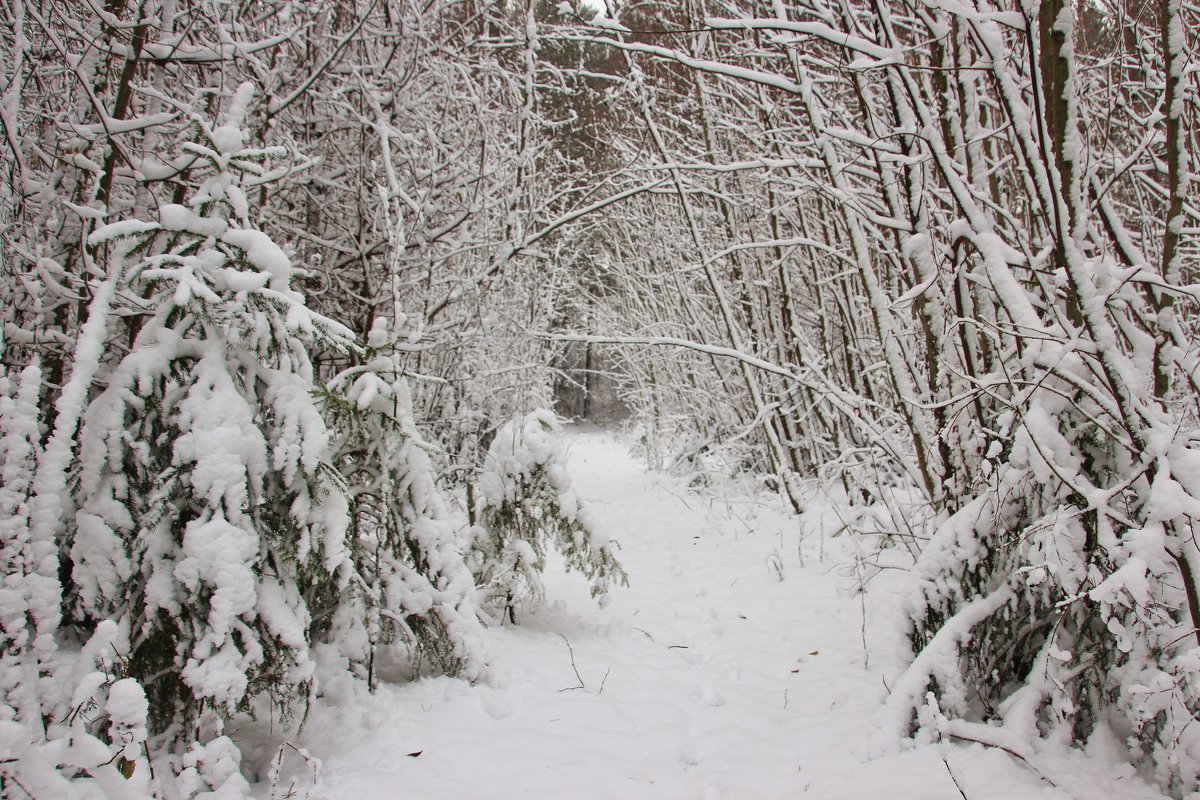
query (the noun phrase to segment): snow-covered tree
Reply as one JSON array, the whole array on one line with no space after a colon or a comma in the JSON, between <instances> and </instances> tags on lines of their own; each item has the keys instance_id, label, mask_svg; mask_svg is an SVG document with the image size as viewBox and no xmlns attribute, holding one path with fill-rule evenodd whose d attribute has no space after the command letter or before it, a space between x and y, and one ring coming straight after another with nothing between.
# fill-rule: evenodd
<instances>
[{"instance_id":1,"label":"snow-covered tree","mask_svg":"<svg viewBox=\"0 0 1200 800\"><path fill-rule=\"evenodd\" d=\"M542 409L503 424L490 445L478 478L475 513L477 521L473 546L473 566L486 604L511 622L517 622L516 611L523 602L539 602L544 594L539 574L544 570L548 551L553 547L563 555L567 568L581 573L590 581L592 594L603 601L612 583L625 584L626 577L614 554L616 544L592 528L567 475L559 425L551 412Z\"/></svg>"},{"instance_id":2,"label":"snow-covered tree","mask_svg":"<svg viewBox=\"0 0 1200 800\"><path fill-rule=\"evenodd\" d=\"M256 187L271 181L270 162L288 155L282 148L249 148L244 126L254 87L244 83L233 97L220 126L194 118L194 139L182 145L200 182L187 205L162 205L156 221L128 220L101 226L88 240L117 264L130 344L104 381L104 390L88 407L80 434L79 508L69 545L71 622L83 626L111 619L128 633L129 651L123 654L128 675L141 681L149 698L154 734L170 741L192 742L206 716L231 714L261 692L287 710L306 701L313 677L307 599L347 581L352 568L346 539L347 503L327 457L329 436L315 399L310 351L315 347L344 352L353 346L347 329L309 311L292 285L295 270L284 251L252 223L250 198Z\"/></svg>"},{"instance_id":3,"label":"snow-covered tree","mask_svg":"<svg viewBox=\"0 0 1200 800\"><path fill-rule=\"evenodd\" d=\"M378 317L368 337L364 362L335 376L322 393L326 416L333 432L334 463L344 476L350 500L350 529L355 572L354 599L335 615L328 635L338 648L367 671L368 680L374 685L377 652L391 646L403 650L410 662L425 662L447 673L478 677L483 667L473 579L460 548L458 535L438 488L429 453L433 446L423 441L413 419L410 394L400 363L402 356L390 335L386 318Z\"/></svg>"},{"instance_id":4,"label":"snow-covered tree","mask_svg":"<svg viewBox=\"0 0 1200 800\"><path fill-rule=\"evenodd\" d=\"M36 608L35 598L31 596L30 573L34 572L29 530L29 504L40 436L37 402L41 384L41 367L35 363L25 368L15 382L6 375L0 375L0 482L0 572L4 577L0 593L0 699L0 721L14 720L35 728L41 725L38 692L38 667L33 652L34 623L30 615Z\"/></svg>"}]
</instances>

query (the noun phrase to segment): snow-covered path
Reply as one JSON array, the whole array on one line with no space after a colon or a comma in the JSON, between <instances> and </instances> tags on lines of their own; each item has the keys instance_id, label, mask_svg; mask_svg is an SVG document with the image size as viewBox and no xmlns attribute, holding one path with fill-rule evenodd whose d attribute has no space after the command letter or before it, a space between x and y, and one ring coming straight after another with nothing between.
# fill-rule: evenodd
<instances>
[{"instance_id":1,"label":"snow-covered path","mask_svg":"<svg viewBox=\"0 0 1200 800\"><path fill-rule=\"evenodd\" d=\"M847 579L828 562L800 567L795 519L754 504L732 505L687 493L671 478L649 474L618 445L602 434L576 434L572 446L572 479L599 527L618 539L631 586L615 590L607 609L597 608L582 581L553 570L547 576L548 607L515 626L489 630L493 679L487 686L440 677L380 690L364 720L322 713L311 722L306 740L326 756L323 778L329 797L339 800L535 798L905 798L935 800L1065 797L995 750L928 747L875 761L863 761L874 714L899 663L887 656L894 633L869 630L872 664L864 663L863 607Z\"/></svg>"}]
</instances>

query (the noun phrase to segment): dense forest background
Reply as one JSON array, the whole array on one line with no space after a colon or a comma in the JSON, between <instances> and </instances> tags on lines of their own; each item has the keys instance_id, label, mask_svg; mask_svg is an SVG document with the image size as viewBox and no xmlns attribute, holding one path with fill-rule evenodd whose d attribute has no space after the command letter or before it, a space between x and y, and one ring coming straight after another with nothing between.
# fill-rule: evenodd
<instances>
[{"instance_id":1,"label":"dense forest background","mask_svg":"<svg viewBox=\"0 0 1200 800\"><path fill-rule=\"evenodd\" d=\"M300 721L323 669L347 669L367 682L434 670L479 677L472 632L483 622L517 621L551 546L603 590L623 576L607 544L590 538L557 465L549 405L580 415L620 414L654 466L754 475L802 514L812 488L840 492L864 513L849 524L906 557L914 575L913 662L885 708L889 736L949 735L992 743L1059 737L1080 742L1107 725L1180 797L1200 782L1200 554L1193 526L1200 515L1197 142L1200 6L1179 0L637 2L598 10L569 2L76 0L4 0L0 97L4 158L0 183L2 359L0 382L0 743L0 786L41 798L82 769L115 798L142 758L159 766L143 791L181 797L241 785L222 719L266 705ZM600 413L588 408L594 379L616 388Z\"/></svg>"}]
</instances>

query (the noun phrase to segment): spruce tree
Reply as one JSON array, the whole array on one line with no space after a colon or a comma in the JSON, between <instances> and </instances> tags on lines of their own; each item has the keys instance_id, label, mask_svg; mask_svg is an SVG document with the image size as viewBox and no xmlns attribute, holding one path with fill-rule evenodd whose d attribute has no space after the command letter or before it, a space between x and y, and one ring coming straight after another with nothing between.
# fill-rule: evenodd
<instances>
[{"instance_id":1,"label":"spruce tree","mask_svg":"<svg viewBox=\"0 0 1200 800\"><path fill-rule=\"evenodd\" d=\"M194 741L204 718L219 720L263 692L285 711L307 698L315 669L309 653L310 615L306 600L348 580L352 568L346 543L347 507L335 473L327 461L328 433L313 393L312 347L344 352L354 347L345 327L310 312L291 282L296 272L287 256L251 219L250 190L270 180L269 162L287 155L283 148L249 148L243 126L254 91L248 83L238 89L220 127L194 117L194 138L181 147L201 182L185 205L162 205L156 222L129 220L109 224L92 233L88 244L120 262L122 299L129 320L130 346L108 376L104 391L89 405L80 434L79 508L70 544L70 620L83 628L111 618L128 631L127 674L141 681L150 700L152 731L161 744Z\"/></svg>"},{"instance_id":2,"label":"spruce tree","mask_svg":"<svg viewBox=\"0 0 1200 800\"><path fill-rule=\"evenodd\" d=\"M381 648L398 651L392 655L411 660L418 669L426 664L446 673L477 677L483 668L477 636L480 628L476 613L475 588L443 499L437 487L429 452L437 450L422 439L414 420L408 384L403 376L400 353L392 346L386 319L377 318L369 335L364 363L345 370L331 381L322 396L331 429L337 431L335 464L345 477L351 501L350 522L356 585L353 599L343 607L333 639L351 660L364 669L373 687L377 676L376 660Z\"/></svg>"},{"instance_id":3,"label":"spruce tree","mask_svg":"<svg viewBox=\"0 0 1200 800\"><path fill-rule=\"evenodd\" d=\"M582 573L591 583L592 594L603 602L612 582L626 584L626 575L613 554L616 544L592 528L567 475L559 425L551 411L538 410L502 425L492 441L478 479L473 563L485 603L515 624L520 604L542 600L544 593L540 577L544 569L549 548L554 547L563 554L567 569Z\"/></svg>"}]
</instances>

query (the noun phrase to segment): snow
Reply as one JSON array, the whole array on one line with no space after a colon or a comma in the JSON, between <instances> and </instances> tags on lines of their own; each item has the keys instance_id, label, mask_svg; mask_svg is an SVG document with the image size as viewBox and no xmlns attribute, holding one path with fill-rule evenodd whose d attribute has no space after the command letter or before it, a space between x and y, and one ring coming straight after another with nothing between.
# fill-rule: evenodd
<instances>
[{"instance_id":1,"label":"snow","mask_svg":"<svg viewBox=\"0 0 1200 800\"><path fill-rule=\"evenodd\" d=\"M591 25L607 30L623 33L630 33L631 30L616 20L602 16L598 16L591 21Z\"/></svg>"},{"instance_id":2,"label":"snow","mask_svg":"<svg viewBox=\"0 0 1200 800\"><path fill-rule=\"evenodd\" d=\"M1160 798L1121 762L1119 743L1090 754L1021 750L1044 775L995 746L939 742L900 748L870 761L866 738L879 729L881 709L908 656L892 572L876 576L866 599L856 593L850 534L828 539L838 510L815 498L800 525L773 499L693 493L675 478L647 472L609 435L589 431L571 436L568 475L595 530L618 541L631 585L613 589L606 609L591 601L585 579L564 572L552 556L545 575L547 606L522 618L522 625L489 628L490 678L476 685L443 676L381 687L373 697L349 685L327 685L298 743L324 761L315 789L302 764L294 766L301 797L359 800L392 799L401 785L405 795L430 800L466 798L847 798L881 796L901 800L1061 799L1071 797ZM1007 731L945 720L945 733L1002 744ZM807 530L801 566L798 538ZM266 798L269 787L260 783L255 795Z\"/></svg>"},{"instance_id":3,"label":"snow","mask_svg":"<svg viewBox=\"0 0 1200 800\"><path fill-rule=\"evenodd\" d=\"M182 673L183 678L198 695L208 697L232 709L245 693L248 669L261 660L261 654L247 646L248 653L240 652L232 633L244 639L244 620L253 619L257 603L254 574L247 565L258 552L258 541L255 535L218 516L208 521L193 521L186 527L183 540L184 557L175 568L175 576L185 588L198 596L205 587L211 589L210 606L203 637L199 638Z\"/></svg>"},{"instance_id":4,"label":"snow","mask_svg":"<svg viewBox=\"0 0 1200 800\"><path fill-rule=\"evenodd\" d=\"M161 227L165 229L175 231L184 231L205 237L218 237L230 227L226 221L218 218L201 216L185 206L177 204L164 204L159 210Z\"/></svg>"},{"instance_id":5,"label":"snow","mask_svg":"<svg viewBox=\"0 0 1200 800\"><path fill-rule=\"evenodd\" d=\"M287 292L292 272L290 261L281 248L265 233L251 229L240 229L234 228L226 231L221 237L222 241L244 251L246 260L256 268L269 275L269 287L283 292Z\"/></svg>"},{"instance_id":6,"label":"snow","mask_svg":"<svg viewBox=\"0 0 1200 800\"><path fill-rule=\"evenodd\" d=\"M197 744L184 756L183 761L185 768L180 777L179 783L184 797L190 797L196 791L195 800L238 800L246 795L249 786L238 770L239 758L238 748L228 736L220 736L203 746Z\"/></svg>"},{"instance_id":7,"label":"snow","mask_svg":"<svg viewBox=\"0 0 1200 800\"><path fill-rule=\"evenodd\" d=\"M115 681L109 688L105 709L117 740L123 743L122 756L131 760L140 756L140 747L147 737L146 721L149 710L149 704L144 691L139 682L129 677Z\"/></svg>"},{"instance_id":8,"label":"snow","mask_svg":"<svg viewBox=\"0 0 1200 800\"><path fill-rule=\"evenodd\" d=\"M238 141L242 140L240 129L243 125L252 100L255 94L255 85L251 82L247 81L240 84L232 100L223 125L217 130L224 130L229 129L238 132Z\"/></svg>"},{"instance_id":9,"label":"snow","mask_svg":"<svg viewBox=\"0 0 1200 800\"><path fill-rule=\"evenodd\" d=\"M193 491L215 508L222 508L235 520L249 504L249 495L261 481L267 465L266 445L255 423L252 412L225 371L220 348L213 347L195 366L196 383L180 406L180 435L175 444L173 456L176 464L191 465Z\"/></svg>"},{"instance_id":10,"label":"snow","mask_svg":"<svg viewBox=\"0 0 1200 800\"><path fill-rule=\"evenodd\" d=\"M88 244L94 247L118 239L141 235L153 231L159 230L161 226L157 223L148 222L134 219L128 219L107 224L95 230L88 238Z\"/></svg>"}]
</instances>

